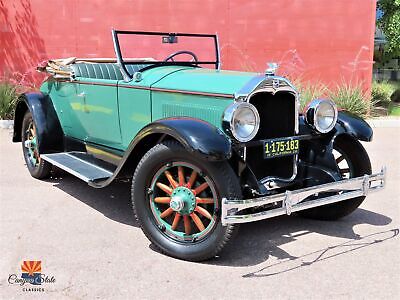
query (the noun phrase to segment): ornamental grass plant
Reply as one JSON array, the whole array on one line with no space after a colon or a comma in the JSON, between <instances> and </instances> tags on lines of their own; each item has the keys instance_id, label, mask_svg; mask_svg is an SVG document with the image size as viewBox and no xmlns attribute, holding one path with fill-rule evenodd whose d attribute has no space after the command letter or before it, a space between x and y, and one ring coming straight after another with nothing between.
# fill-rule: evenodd
<instances>
[{"instance_id":1,"label":"ornamental grass plant","mask_svg":"<svg viewBox=\"0 0 400 300\"><path fill-rule=\"evenodd\" d=\"M13 84L9 82L5 81L0 81L0 119L3 120L9 120L13 119L14 115L15 106L17 102L18 96L17 87Z\"/></svg>"}]
</instances>

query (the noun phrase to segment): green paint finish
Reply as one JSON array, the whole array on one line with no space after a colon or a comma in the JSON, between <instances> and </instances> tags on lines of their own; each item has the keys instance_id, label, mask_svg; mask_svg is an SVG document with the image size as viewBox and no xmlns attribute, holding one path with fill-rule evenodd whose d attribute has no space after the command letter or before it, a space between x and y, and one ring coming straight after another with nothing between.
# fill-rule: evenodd
<instances>
[{"instance_id":1,"label":"green paint finish","mask_svg":"<svg viewBox=\"0 0 400 300\"><path fill-rule=\"evenodd\" d=\"M233 95L236 92L248 82L252 78L259 74L234 71L227 71L199 68L191 68L176 72L164 78L158 82L152 85L152 87L169 89L208 93L227 94Z\"/></svg>"},{"instance_id":2,"label":"green paint finish","mask_svg":"<svg viewBox=\"0 0 400 300\"><path fill-rule=\"evenodd\" d=\"M87 136L86 141L102 144L106 144L114 148L118 148L121 147L122 139L120 130L119 115L119 107L117 93L117 80L106 80L81 78L79 81L78 93L75 101L71 102L71 106L81 125L84 129ZM106 86L86 84L84 83L97 83L114 85L116 86Z\"/></svg>"},{"instance_id":3,"label":"green paint finish","mask_svg":"<svg viewBox=\"0 0 400 300\"><path fill-rule=\"evenodd\" d=\"M59 82L52 80L43 83L40 91L50 95L64 132L68 136L78 139L125 151L132 140L143 127L156 120L168 117L178 117L183 116L197 118L210 123L220 128L222 115L227 106L233 102L233 95L257 74L251 73L195 68L184 66L166 66L149 69L142 73L142 79L138 82L133 81L129 82L110 80L86 78L80 78L73 82ZM232 95L232 98L218 97L211 94L223 94ZM190 92L206 94L190 94ZM169 91L162 91L158 89L166 89Z\"/></svg>"},{"instance_id":4,"label":"green paint finish","mask_svg":"<svg viewBox=\"0 0 400 300\"><path fill-rule=\"evenodd\" d=\"M120 82L120 87L118 89L118 95L120 118L120 122L122 137L122 148L126 149L132 140L140 130L151 122L151 94L150 90L127 88L121 86L139 86L137 83L133 82L128 83Z\"/></svg>"},{"instance_id":5,"label":"green paint finish","mask_svg":"<svg viewBox=\"0 0 400 300\"><path fill-rule=\"evenodd\" d=\"M223 113L227 106L231 104L233 100L232 99L218 98L208 96L183 94L179 93L159 92L154 91L152 94L152 108L153 120L169 117L191 117L203 120L212 124L217 127L221 128L221 121Z\"/></svg>"}]
</instances>

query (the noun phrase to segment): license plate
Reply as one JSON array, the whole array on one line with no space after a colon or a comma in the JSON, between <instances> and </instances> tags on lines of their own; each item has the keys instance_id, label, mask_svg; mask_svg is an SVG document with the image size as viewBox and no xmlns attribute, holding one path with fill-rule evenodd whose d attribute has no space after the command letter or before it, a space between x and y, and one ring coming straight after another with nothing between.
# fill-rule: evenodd
<instances>
[{"instance_id":1,"label":"license plate","mask_svg":"<svg viewBox=\"0 0 400 300\"><path fill-rule=\"evenodd\" d=\"M295 138L285 138L283 139L279 139L267 141L264 144L264 157L267 158L273 158L277 157L294 155L298 153L299 151L299 140Z\"/></svg>"}]
</instances>

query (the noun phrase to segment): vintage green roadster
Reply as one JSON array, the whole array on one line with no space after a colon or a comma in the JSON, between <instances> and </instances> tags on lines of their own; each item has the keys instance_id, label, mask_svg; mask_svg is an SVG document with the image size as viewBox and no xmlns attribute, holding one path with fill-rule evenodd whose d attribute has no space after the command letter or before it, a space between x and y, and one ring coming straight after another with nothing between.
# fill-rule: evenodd
<instances>
[{"instance_id":1,"label":"vintage green roadster","mask_svg":"<svg viewBox=\"0 0 400 300\"><path fill-rule=\"evenodd\" d=\"M164 253L185 260L199 261L214 257L229 240L238 224L294 213L315 219L335 220L351 213L360 205L368 193L384 187L385 169L373 175L368 155L359 141L371 141L374 132L364 120L337 109L334 103L326 99L314 99L303 113L299 111L299 94L288 80L275 75L276 65L270 64L264 74L221 70L217 35L120 31L112 30L116 59L81 59L51 60L38 69L51 74L43 83L38 93L22 94L16 108L13 142L22 142L23 153L30 175L41 180L50 176L53 165L85 181L92 187L101 189L117 179L130 179L133 209L138 223L149 240Z\"/></svg>"}]
</instances>

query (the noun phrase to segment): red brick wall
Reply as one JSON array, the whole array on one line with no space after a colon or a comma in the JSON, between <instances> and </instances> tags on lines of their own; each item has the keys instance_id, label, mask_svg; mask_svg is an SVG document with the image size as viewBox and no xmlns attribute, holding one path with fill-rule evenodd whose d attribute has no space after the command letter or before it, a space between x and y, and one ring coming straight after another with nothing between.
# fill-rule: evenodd
<instances>
[{"instance_id":1,"label":"red brick wall","mask_svg":"<svg viewBox=\"0 0 400 300\"><path fill-rule=\"evenodd\" d=\"M281 0L277 1L249 0L90 0L0 0L0 72L11 71L26 72L30 70L40 61L49 58L76 56L83 57L110 57L114 56L110 31L112 27L116 29L208 33L218 33L220 38L223 69L263 71L268 61L281 62L280 74L290 73L295 76L331 84L344 79L365 82L365 87L369 89L372 72L373 42L376 0Z\"/></svg>"}]
</instances>

